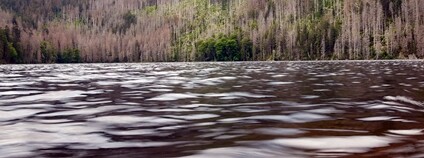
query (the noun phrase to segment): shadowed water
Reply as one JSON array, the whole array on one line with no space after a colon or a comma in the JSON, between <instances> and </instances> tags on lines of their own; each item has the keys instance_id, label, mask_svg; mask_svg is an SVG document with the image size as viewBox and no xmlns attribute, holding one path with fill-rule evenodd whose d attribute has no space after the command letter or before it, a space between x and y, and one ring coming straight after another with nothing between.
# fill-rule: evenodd
<instances>
[{"instance_id":1,"label":"shadowed water","mask_svg":"<svg viewBox=\"0 0 424 158\"><path fill-rule=\"evenodd\" d=\"M258 62L236 63L161 63L139 64L92 64L70 65L0 65L0 157L187 157L191 158L262 157L360 157L364 156L401 157L424 157L424 63L419 61L371 62Z\"/></svg>"}]
</instances>

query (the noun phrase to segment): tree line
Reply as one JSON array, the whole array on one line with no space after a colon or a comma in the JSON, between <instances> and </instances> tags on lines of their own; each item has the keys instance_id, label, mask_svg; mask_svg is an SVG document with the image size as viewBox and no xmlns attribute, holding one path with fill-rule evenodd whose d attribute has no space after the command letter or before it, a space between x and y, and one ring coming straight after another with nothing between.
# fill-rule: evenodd
<instances>
[{"instance_id":1,"label":"tree line","mask_svg":"<svg viewBox=\"0 0 424 158\"><path fill-rule=\"evenodd\" d=\"M373 59L424 58L424 32L419 30L424 30L424 3L419 0L351 0L347 1L333 0L175 0L55 0L48 1L39 0L2 0L0 4L0 63L62 63L85 62L129 62L152 61L238 61L261 60L328 60Z\"/></svg>"},{"instance_id":2,"label":"tree line","mask_svg":"<svg viewBox=\"0 0 424 158\"><path fill-rule=\"evenodd\" d=\"M26 63L22 60L25 58L20 38L20 30L15 23L12 30L7 26L3 27L5 28L0 27L0 63ZM40 44L40 50L41 60L35 59L30 63L77 63L82 62L80 56L80 52L78 48L68 48L62 51L58 51L47 41L42 41Z\"/></svg>"}]
</instances>

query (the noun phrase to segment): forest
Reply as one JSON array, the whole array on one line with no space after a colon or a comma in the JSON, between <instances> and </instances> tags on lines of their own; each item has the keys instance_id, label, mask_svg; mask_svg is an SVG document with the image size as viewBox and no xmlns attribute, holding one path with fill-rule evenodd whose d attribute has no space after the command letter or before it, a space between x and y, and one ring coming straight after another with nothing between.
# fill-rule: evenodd
<instances>
[{"instance_id":1,"label":"forest","mask_svg":"<svg viewBox=\"0 0 424 158\"><path fill-rule=\"evenodd\" d=\"M0 63L53 63L106 62L163 62L220 61L269 61L292 60L369 60L392 59L411 59L424 58L424 1L420 0L47 0L1 0L0 5Z\"/></svg>"}]
</instances>

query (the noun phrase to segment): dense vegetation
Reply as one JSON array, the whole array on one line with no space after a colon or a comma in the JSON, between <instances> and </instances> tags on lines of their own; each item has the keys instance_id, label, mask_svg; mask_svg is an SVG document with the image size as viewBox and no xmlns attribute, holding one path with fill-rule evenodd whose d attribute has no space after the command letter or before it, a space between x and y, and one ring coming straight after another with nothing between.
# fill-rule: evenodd
<instances>
[{"instance_id":1,"label":"dense vegetation","mask_svg":"<svg viewBox=\"0 0 424 158\"><path fill-rule=\"evenodd\" d=\"M45 63L104 62L174 61L236 61L259 60L325 60L417 58L424 58L424 24L424 3L420 0L271 0L48 0L1 0L0 5L0 63Z\"/></svg>"},{"instance_id":2,"label":"dense vegetation","mask_svg":"<svg viewBox=\"0 0 424 158\"><path fill-rule=\"evenodd\" d=\"M14 32L16 31L20 31L17 28L16 23L13 28L14 28L12 32L9 27L1 28L0 29L0 63L6 62L9 63L15 63L19 62L19 59L17 59L23 55L18 55L18 52L16 48L20 48L19 43L20 45L19 38L19 32Z\"/></svg>"},{"instance_id":3,"label":"dense vegetation","mask_svg":"<svg viewBox=\"0 0 424 158\"><path fill-rule=\"evenodd\" d=\"M236 35L222 35L222 34L217 37L212 37L204 40L200 40L196 43L197 53L197 60L204 61L242 61L251 59L252 55L252 43L249 39L245 38L240 38Z\"/></svg>"}]
</instances>

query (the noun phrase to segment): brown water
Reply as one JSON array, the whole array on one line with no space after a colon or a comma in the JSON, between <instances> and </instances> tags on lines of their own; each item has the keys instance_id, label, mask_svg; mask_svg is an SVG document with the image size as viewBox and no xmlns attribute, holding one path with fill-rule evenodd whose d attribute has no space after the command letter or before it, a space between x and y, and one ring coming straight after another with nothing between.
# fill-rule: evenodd
<instances>
[{"instance_id":1,"label":"brown water","mask_svg":"<svg viewBox=\"0 0 424 158\"><path fill-rule=\"evenodd\" d=\"M0 65L0 157L200 157L212 158L241 157L359 157L371 156L392 157L424 157L424 62L416 61L374 62L259 62L237 63L162 63L140 64L94 64L72 65Z\"/></svg>"}]
</instances>

